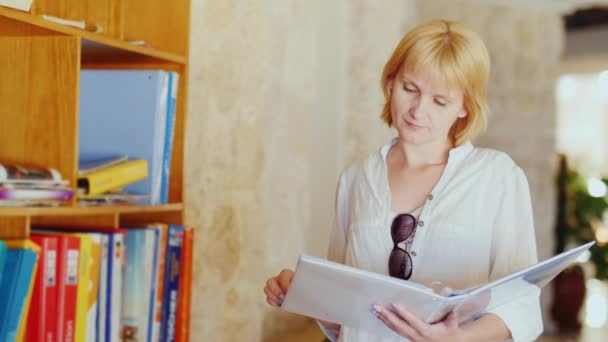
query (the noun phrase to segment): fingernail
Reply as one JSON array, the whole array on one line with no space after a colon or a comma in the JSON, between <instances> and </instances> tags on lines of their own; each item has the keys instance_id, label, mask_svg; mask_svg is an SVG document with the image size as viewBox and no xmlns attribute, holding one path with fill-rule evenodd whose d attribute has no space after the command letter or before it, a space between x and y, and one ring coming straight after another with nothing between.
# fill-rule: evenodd
<instances>
[{"instance_id":1,"label":"fingernail","mask_svg":"<svg viewBox=\"0 0 608 342\"><path fill-rule=\"evenodd\" d=\"M377 316L379 315L382 309L380 305L374 304L371 309L372 313L373 313Z\"/></svg>"},{"instance_id":2,"label":"fingernail","mask_svg":"<svg viewBox=\"0 0 608 342\"><path fill-rule=\"evenodd\" d=\"M285 294L281 294L279 297L279 300L282 302L283 301L285 296L283 295Z\"/></svg>"}]
</instances>

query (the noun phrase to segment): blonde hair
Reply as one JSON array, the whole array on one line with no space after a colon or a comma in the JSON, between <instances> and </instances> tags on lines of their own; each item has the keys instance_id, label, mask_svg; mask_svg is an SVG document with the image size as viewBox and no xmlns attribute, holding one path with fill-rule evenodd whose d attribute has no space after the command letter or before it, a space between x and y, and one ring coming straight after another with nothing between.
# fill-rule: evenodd
<instances>
[{"instance_id":1,"label":"blonde hair","mask_svg":"<svg viewBox=\"0 0 608 342\"><path fill-rule=\"evenodd\" d=\"M456 145L460 145L465 141L472 139L486 128L488 107L486 97L487 80L489 76L490 64L488 51L480 36L461 23L444 20L434 20L419 25L408 32L401 40L385 66L382 74L381 83L385 98L385 102L381 115L382 120L392 127L391 102L391 89L387 86L395 77L402 66L417 73L429 68L434 68L444 77L450 88L456 87L464 93L463 104L467 115L463 118L458 119L451 128L450 135Z\"/></svg>"}]
</instances>

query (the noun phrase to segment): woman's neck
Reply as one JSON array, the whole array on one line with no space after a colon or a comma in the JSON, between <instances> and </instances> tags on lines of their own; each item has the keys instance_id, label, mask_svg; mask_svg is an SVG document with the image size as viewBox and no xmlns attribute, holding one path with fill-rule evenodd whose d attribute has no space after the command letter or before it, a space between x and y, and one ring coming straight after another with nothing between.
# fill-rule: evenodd
<instances>
[{"instance_id":1,"label":"woman's neck","mask_svg":"<svg viewBox=\"0 0 608 342\"><path fill-rule=\"evenodd\" d=\"M448 160L449 152L453 147L453 143L449 140L443 141L424 143L426 144L409 144L399 139L394 146L394 156L401 160L406 168L413 168L446 164Z\"/></svg>"}]
</instances>

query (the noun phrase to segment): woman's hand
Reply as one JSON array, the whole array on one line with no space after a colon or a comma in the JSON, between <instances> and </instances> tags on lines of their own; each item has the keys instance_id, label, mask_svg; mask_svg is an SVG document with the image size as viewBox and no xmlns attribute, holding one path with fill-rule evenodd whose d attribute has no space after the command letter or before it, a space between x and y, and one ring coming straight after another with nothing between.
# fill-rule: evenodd
<instances>
[{"instance_id":1,"label":"woman's hand","mask_svg":"<svg viewBox=\"0 0 608 342\"><path fill-rule=\"evenodd\" d=\"M264 292L266 295L266 300L270 305L278 307L282 306L283 299L289 288L293 277L294 272L288 269L284 269L276 276L268 279L264 288Z\"/></svg>"},{"instance_id":2,"label":"woman's hand","mask_svg":"<svg viewBox=\"0 0 608 342\"><path fill-rule=\"evenodd\" d=\"M276 276L268 279L264 288L264 292L266 295L266 301L273 306L280 307L289 288L293 278L294 272L288 269L284 269ZM340 325L335 323L319 320L320 323L328 329L334 332L338 336L340 329Z\"/></svg>"},{"instance_id":3,"label":"woman's hand","mask_svg":"<svg viewBox=\"0 0 608 342\"><path fill-rule=\"evenodd\" d=\"M380 319L391 329L400 335L405 337L414 342L454 341L464 341L463 331L459 326L456 315L453 311L441 321L434 324L429 324L421 320L401 305L397 304L393 304L390 309L375 304L372 309L374 313Z\"/></svg>"}]
</instances>

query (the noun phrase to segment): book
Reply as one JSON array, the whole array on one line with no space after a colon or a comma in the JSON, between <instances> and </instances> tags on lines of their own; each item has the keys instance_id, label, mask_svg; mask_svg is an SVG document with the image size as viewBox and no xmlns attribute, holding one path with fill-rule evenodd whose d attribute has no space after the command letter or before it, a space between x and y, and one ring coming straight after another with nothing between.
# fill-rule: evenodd
<instances>
[{"instance_id":1,"label":"book","mask_svg":"<svg viewBox=\"0 0 608 342\"><path fill-rule=\"evenodd\" d=\"M96 159L90 160L79 160L79 168L78 175L79 177L84 176L90 173L112 166L128 161L128 156L120 155L122 156L116 156L104 157Z\"/></svg>"},{"instance_id":2,"label":"book","mask_svg":"<svg viewBox=\"0 0 608 342\"><path fill-rule=\"evenodd\" d=\"M36 254L36 259L34 262L33 268L29 277L29 281L26 299L19 318L19 323L17 332L16 337L16 341L24 341L31 302L32 298L36 272L37 272L38 264L37 259L40 252L40 248L34 243L30 241L26 241L24 244L25 247Z\"/></svg>"},{"instance_id":3,"label":"book","mask_svg":"<svg viewBox=\"0 0 608 342\"><path fill-rule=\"evenodd\" d=\"M2 280L6 263L7 253L7 249L6 244L2 241L0 239L0 284L2 284Z\"/></svg>"},{"instance_id":4,"label":"book","mask_svg":"<svg viewBox=\"0 0 608 342\"><path fill-rule=\"evenodd\" d=\"M109 239L108 262L108 268L106 290L107 290L106 297L105 340L107 342L121 341L120 327L122 302L123 273L125 248L124 239L126 234L123 230L121 233L108 234Z\"/></svg>"},{"instance_id":5,"label":"book","mask_svg":"<svg viewBox=\"0 0 608 342\"><path fill-rule=\"evenodd\" d=\"M59 314L57 315L58 327L58 340L63 341L74 341L76 312L77 308L80 250L81 239L78 236L58 235L59 239L58 266L58 284L59 288L58 301Z\"/></svg>"},{"instance_id":6,"label":"book","mask_svg":"<svg viewBox=\"0 0 608 342\"><path fill-rule=\"evenodd\" d=\"M135 195L126 193L122 191L115 191L107 193L92 196L90 195L83 198L79 198L79 204L83 206L91 206L114 205L130 205L142 203L145 203L145 200L150 198L150 196L144 195Z\"/></svg>"},{"instance_id":7,"label":"book","mask_svg":"<svg viewBox=\"0 0 608 342\"><path fill-rule=\"evenodd\" d=\"M170 71L169 76L168 93L167 108L166 121L165 142L163 150L162 172L161 179L161 196L160 200L163 204L168 203L168 197L170 182L170 175L172 152L174 134L175 120L175 115L177 100L177 96L179 80L179 74Z\"/></svg>"},{"instance_id":8,"label":"book","mask_svg":"<svg viewBox=\"0 0 608 342\"><path fill-rule=\"evenodd\" d=\"M131 341L131 340L142 341L147 341L148 339L151 294L153 278L155 231L150 229L128 229L125 241L126 257L126 269L124 275L124 283L122 289L123 304L122 308L121 335L122 340Z\"/></svg>"},{"instance_id":9,"label":"book","mask_svg":"<svg viewBox=\"0 0 608 342\"><path fill-rule=\"evenodd\" d=\"M194 228L189 228L184 230L183 240L183 244L180 269L180 278L178 294L179 296L178 301L176 323L176 331L175 338L176 342L189 342L191 297L192 274L193 258L194 236Z\"/></svg>"},{"instance_id":10,"label":"book","mask_svg":"<svg viewBox=\"0 0 608 342\"><path fill-rule=\"evenodd\" d=\"M37 265L38 256L41 248L31 241L27 240L10 240L5 242L8 249L6 256L6 264L0 287L0 332L0 341L22 341L25 334L25 327L27 319Z\"/></svg>"},{"instance_id":11,"label":"book","mask_svg":"<svg viewBox=\"0 0 608 342\"><path fill-rule=\"evenodd\" d=\"M32 299L28 320L25 341L57 341L57 327L52 315L47 315L46 312L56 312L57 308L57 263L58 241L57 237L32 235L30 239L39 246L41 250Z\"/></svg>"},{"instance_id":12,"label":"book","mask_svg":"<svg viewBox=\"0 0 608 342\"><path fill-rule=\"evenodd\" d=\"M6 165L0 164L0 183L19 181L17 182L32 181L62 181L61 174L56 169L50 168L29 167L18 165Z\"/></svg>"},{"instance_id":13,"label":"book","mask_svg":"<svg viewBox=\"0 0 608 342\"><path fill-rule=\"evenodd\" d=\"M33 0L0 0L0 6L3 6L12 8L17 9L23 11L29 12L31 7L32 1Z\"/></svg>"},{"instance_id":14,"label":"book","mask_svg":"<svg viewBox=\"0 0 608 342\"><path fill-rule=\"evenodd\" d=\"M76 234L80 239L81 244L80 247L78 279L77 292L74 341L85 341L87 337L88 323L89 291L92 286L90 282L91 274L93 270L92 255L92 238L87 234Z\"/></svg>"},{"instance_id":15,"label":"book","mask_svg":"<svg viewBox=\"0 0 608 342\"><path fill-rule=\"evenodd\" d=\"M54 189L67 189L68 181L63 179L61 175L57 170L52 168L32 167L28 167L20 165L6 165L0 164L0 186L3 190L3 196L7 198L18 198L23 197L23 190L44 190L48 193Z\"/></svg>"},{"instance_id":16,"label":"book","mask_svg":"<svg viewBox=\"0 0 608 342\"><path fill-rule=\"evenodd\" d=\"M130 158L147 160L148 177L142 181L127 185L124 190L133 194L151 196L148 204L160 204L160 199L163 153L165 142L169 72L161 70L81 70L80 79L79 160L92 160L106 157L110 155L126 155Z\"/></svg>"},{"instance_id":17,"label":"book","mask_svg":"<svg viewBox=\"0 0 608 342\"><path fill-rule=\"evenodd\" d=\"M359 269L307 255L300 255L292 282L281 307L287 311L323 320L366 330L375 334L382 335L389 333L390 329L369 311L373 304L387 305L400 303L428 324L437 322L454 310L460 323L475 319L492 309L525 295L536 293L595 243L591 242L491 282L463 290L453 290L446 287L434 289L417 283Z\"/></svg>"},{"instance_id":18,"label":"book","mask_svg":"<svg viewBox=\"0 0 608 342\"><path fill-rule=\"evenodd\" d=\"M117 189L144 179L148 176L148 168L146 160L132 160L106 167L98 170L92 171L83 176L78 178L79 197L83 198L100 194Z\"/></svg>"},{"instance_id":19,"label":"book","mask_svg":"<svg viewBox=\"0 0 608 342\"><path fill-rule=\"evenodd\" d=\"M66 201L72 198L73 194L73 190L69 188L15 188L0 187L0 201L5 200L11 201L16 200L32 201L39 200L43 201L47 200L60 201Z\"/></svg>"},{"instance_id":20,"label":"book","mask_svg":"<svg viewBox=\"0 0 608 342\"><path fill-rule=\"evenodd\" d=\"M87 309L87 318L86 341L91 342L95 342L98 334L97 317L99 310L99 298L98 300L100 277L101 271L103 234L94 233L86 233L91 239L91 257L89 258L90 264L89 285L87 288L88 292Z\"/></svg>"},{"instance_id":21,"label":"book","mask_svg":"<svg viewBox=\"0 0 608 342\"><path fill-rule=\"evenodd\" d=\"M81 240L79 236L59 233L51 231L35 230L34 233L38 236L46 236L57 237L58 242L57 255L57 309L54 313L55 317L57 336L57 341L75 341L75 336L78 290L81 246Z\"/></svg>"},{"instance_id":22,"label":"book","mask_svg":"<svg viewBox=\"0 0 608 342\"><path fill-rule=\"evenodd\" d=\"M155 223L148 226L159 233L158 250L158 255L156 267L157 267L156 278L156 288L155 305L152 329L151 338L152 336L152 341L159 341L161 336L161 329L163 314L163 306L165 282L165 270L167 251L168 232L169 228L167 224L161 223Z\"/></svg>"},{"instance_id":23,"label":"book","mask_svg":"<svg viewBox=\"0 0 608 342\"><path fill-rule=\"evenodd\" d=\"M167 257L165 267L165 277L163 309L163 316L161 330L161 341L171 342L175 340L177 308L179 304L179 291L181 253L183 245L183 237L184 231L183 227L175 225L169 225L167 248Z\"/></svg>"},{"instance_id":24,"label":"book","mask_svg":"<svg viewBox=\"0 0 608 342\"><path fill-rule=\"evenodd\" d=\"M102 234L101 237L100 270L99 275L99 283L97 297L98 302L96 316L96 329L97 333L96 338L96 342L106 342L105 333L106 319L107 297L108 276L109 244L109 234Z\"/></svg>"},{"instance_id":25,"label":"book","mask_svg":"<svg viewBox=\"0 0 608 342\"><path fill-rule=\"evenodd\" d=\"M159 258L160 256L160 245L161 231L153 227L148 227L149 230L153 232L153 254L151 268L150 290L148 303L147 322L147 341L154 341L154 328L156 308L156 301L158 289Z\"/></svg>"}]
</instances>

